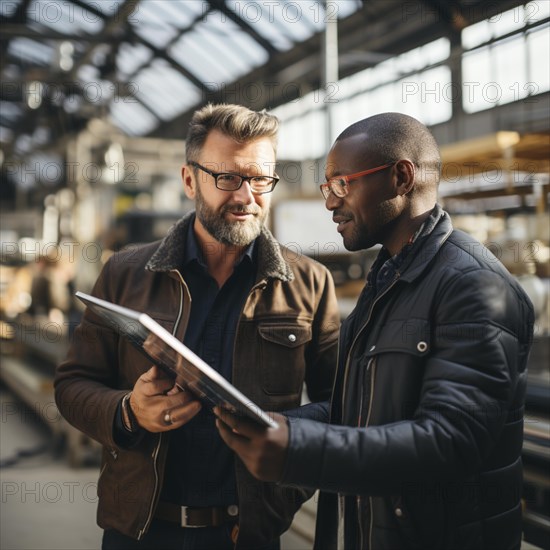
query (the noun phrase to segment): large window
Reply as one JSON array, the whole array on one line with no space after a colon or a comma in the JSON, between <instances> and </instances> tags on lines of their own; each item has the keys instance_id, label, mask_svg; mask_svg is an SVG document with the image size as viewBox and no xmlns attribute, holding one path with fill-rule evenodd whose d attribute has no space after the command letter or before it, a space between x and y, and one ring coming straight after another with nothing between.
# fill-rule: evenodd
<instances>
[{"instance_id":1,"label":"large window","mask_svg":"<svg viewBox=\"0 0 550 550\"><path fill-rule=\"evenodd\" d=\"M461 88L463 108L466 113L474 113L497 106L531 97L533 102L538 101L536 95L550 91L550 0L533 1L465 28L462 32L462 83L453 83L450 65L450 41L445 37L394 57L365 53L366 59L368 55L382 57L382 61L370 68L328 85L326 90L317 90L304 97L275 109L274 113L282 120L279 158L291 160L319 158L326 154L328 145L345 127L362 118L385 111L399 111L415 117L430 126L450 120L453 114L453 92ZM330 137L326 127L330 119ZM346 63L346 56L342 55L341 62Z\"/></svg>"},{"instance_id":2,"label":"large window","mask_svg":"<svg viewBox=\"0 0 550 550\"><path fill-rule=\"evenodd\" d=\"M462 44L465 51L462 60L463 81L462 86L463 94L462 99L465 112L472 113L540 94L550 90L550 37L548 21L550 14L550 2L543 0L518 7L468 27L462 31Z\"/></svg>"},{"instance_id":3,"label":"large window","mask_svg":"<svg viewBox=\"0 0 550 550\"><path fill-rule=\"evenodd\" d=\"M399 111L418 118L428 125L436 124L450 119L452 115L451 88L451 70L443 63L449 58L450 44L446 38L442 38L395 57L389 57L372 68L367 69L334 83L329 83L326 90L318 90L272 111L282 120L278 157L289 160L298 160L318 158L326 154L328 145L339 133L353 122L377 113L388 111ZM329 116L331 123L331 137L325 124Z\"/></svg>"}]
</instances>

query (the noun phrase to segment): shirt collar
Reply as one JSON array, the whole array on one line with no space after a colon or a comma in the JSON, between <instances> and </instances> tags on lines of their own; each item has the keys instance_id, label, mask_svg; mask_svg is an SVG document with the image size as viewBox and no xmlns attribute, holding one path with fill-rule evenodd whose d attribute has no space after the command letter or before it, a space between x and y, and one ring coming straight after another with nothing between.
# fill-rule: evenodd
<instances>
[{"instance_id":1,"label":"shirt collar","mask_svg":"<svg viewBox=\"0 0 550 550\"><path fill-rule=\"evenodd\" d=\"M412 249L415 242L419 239L429 235L437 223L429 216L422 224L414 234L410 237L408 241L399 252L392 257L386 248L382 247L367 276L367 285L379 289L389 282L399 270Z\"/></svg>"}]
</instances>

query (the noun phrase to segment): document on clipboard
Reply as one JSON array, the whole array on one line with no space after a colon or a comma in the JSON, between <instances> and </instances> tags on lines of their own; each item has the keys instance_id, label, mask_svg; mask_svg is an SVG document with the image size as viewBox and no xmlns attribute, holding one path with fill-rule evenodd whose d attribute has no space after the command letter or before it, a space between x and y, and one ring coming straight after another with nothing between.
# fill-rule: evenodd
<instances>
[{"instance_id":1,"label":"document on clipboard","mask_svg":"<svg viewBox=\"0 0 550 550\"><path fill-rule=\"evenodd\" d=\"M148 315L78 291L76 295L82 302L105 321L107 325L125 337L149 359L171 377L179 387L192 392L199 398L211 406L218 406L235 414L246 417L264 426L276 428L278 424L265 412L180 341Z\"/></svg>"}]
</instances>

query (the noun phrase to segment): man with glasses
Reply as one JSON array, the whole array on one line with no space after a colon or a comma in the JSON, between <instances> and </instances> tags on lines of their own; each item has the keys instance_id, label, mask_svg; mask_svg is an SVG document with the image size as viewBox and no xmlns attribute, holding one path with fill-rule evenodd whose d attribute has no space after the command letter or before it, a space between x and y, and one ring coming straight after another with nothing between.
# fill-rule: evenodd
<instances>
[{"instance_id":1,"label":"man with glasses","mask_svg":"<svg viewBox=\"0 0 550 550\"><path fill-rule=\"evenodd\" d=\"M333 283L327 269L306 257L296 257L276 242L266 227L272 192L279 180L274 170L278 121L274 116L233 105L207 106L194 114L186 141L186 163L182 170L184 191L197 207L174 226L164 240L117 254L105 265L92 294L132 309L147 312L263 409L281 411L299 407L304 381L314 403L329 399L335 366L339 318ZM63 415L75 426L105 446L99 485L98 524L105 529L102 548L215 549L279 549L279 536L288 528L296 511L312 491L285 488L255 480L218 435L213 414L187 391L180 391L155 367L151 367L134 348L107 328L89 309L75 335L67 360L59 367L56 379L56 400ZM95 330L100 338L86 337Z\"/></svg>"},{"instance_id":2,"label":"man with glasses","mask_svg":"<svg viewBox=\"0 0 550 550\"><path fill-rule=\"evenodd\" d=\"M362 120L343 131L327 155L326 181L320 188L347 250L359 250L382 244L354 310L341 327L338 367L330 411L330 424L309 420L306 406L300 419L278 417L279 429L259 429L217 408L219 433L258 479L320 489L315 549L378 550L408 549L519 550L521 542L521 456L526 367L534 323L533 305L516 281L485 247L463 232L454 230L449 216L436 202L441 163L437 145L429 130L413 117L389 112Z\"/></svg>"}]
</instances>

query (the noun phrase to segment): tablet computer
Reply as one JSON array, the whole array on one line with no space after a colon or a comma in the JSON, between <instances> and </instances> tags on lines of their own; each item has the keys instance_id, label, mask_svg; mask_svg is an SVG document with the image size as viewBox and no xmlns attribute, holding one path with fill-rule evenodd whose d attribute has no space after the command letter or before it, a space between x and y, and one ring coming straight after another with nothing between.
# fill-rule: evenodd
<instances>
[{"instance_id":1,"label":"tablet computer","mask_svg":"<svg viewBox=\"0 0 550 550\"><path fill-rule=\"evenodd\" d=\"M235 414L244 416L264 426L277 428L278 424L265 412L198 356L153 319L145 313L141 313L78 291L75 295L113 329L125 337L154 363L170 376L180 388L191 391L199 398L212 406L219 406Z\"/></svg>"}]
</instances>

